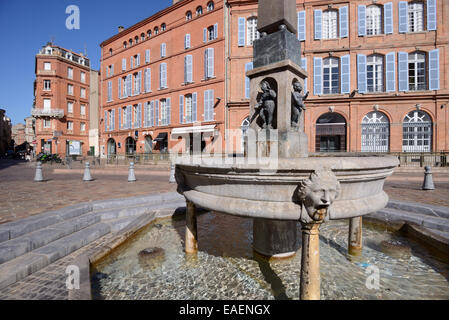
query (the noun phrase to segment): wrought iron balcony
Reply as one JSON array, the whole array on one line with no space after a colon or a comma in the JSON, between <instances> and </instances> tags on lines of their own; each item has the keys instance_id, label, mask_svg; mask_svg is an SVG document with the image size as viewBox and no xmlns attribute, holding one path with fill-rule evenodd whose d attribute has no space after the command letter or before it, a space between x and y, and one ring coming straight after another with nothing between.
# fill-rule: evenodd
<instances>
[{"instance_id":1,"label":"wrought iron balcony","mask_svg":"<svg viewBox=\"0 0 449 320\"><path fill-rule=\"evenodd\" d=\"M63 118L64 116L64 110L62 109L48 109L34 108L33 110L32 108L31 115L34 117L46 117L59 118Z\"/></svg>"}]
</instances>

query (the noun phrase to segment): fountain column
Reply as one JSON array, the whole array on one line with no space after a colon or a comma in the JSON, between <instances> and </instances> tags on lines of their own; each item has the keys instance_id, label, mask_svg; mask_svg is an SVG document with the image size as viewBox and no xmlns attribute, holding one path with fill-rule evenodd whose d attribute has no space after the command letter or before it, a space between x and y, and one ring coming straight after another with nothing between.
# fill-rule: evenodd
<instances>
[{"instance_id":1,"label":"fountain column","mask_svg":"<svg viewBox=\"0 0 449 320\"><path fill-rule=\"evenodd\" d=\"M358 217L350 218L349 226L348 247L348 254L356 256L361 255L362 251L362 216Z\"/></svg>"},{"instance_id":2,"label":"fountain column","mask_svg":"<svg viewBox=\"0 0 449 320\"><path fill-rule=\"evenodd\" d=\"M185 252L190 254L193 253L197 253L198 249L197 225L196 209L194 204L190 201L186 201L186 221L185 244Z\"/></svg>"},{"instance_id":3,"label":"fountain column","mask_svg":"<svg viewBox=\"0 0 449 320\"><path fill-rule=\"evenodd\" d=\"M301 261L300 296L300 300L320 300L320 264L319 241L319 233L320 223L302 223L302 254Z\"/></svg>"}]
</instances>

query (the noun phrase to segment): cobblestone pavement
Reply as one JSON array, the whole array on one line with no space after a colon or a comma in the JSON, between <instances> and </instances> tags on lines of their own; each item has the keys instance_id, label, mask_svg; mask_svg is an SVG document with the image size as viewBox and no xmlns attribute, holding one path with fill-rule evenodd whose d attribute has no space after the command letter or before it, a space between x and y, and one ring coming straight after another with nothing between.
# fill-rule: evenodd
<instances>
[{"instance_id":1,"label":"cobblestone pavement","mask_svg":"<svg viewBox=\"0 0 449 320\"><path fill-rule=\"evenodd\" d=\"M0 160L0 224L16 220L49 210L56 209L83 202L106 199L121 198L163 192L176 191L176 185L168 183L169 169L143 168L136 167L136 174L137 182L127 183L128 170L125 166L117 168L101 168L101 171L111 171L110 175L104 173L95 175L96 168L92 166L91 171L94 181L86 182L82 181L83 174L75 168L73 173L66 173L70 170L58 170L63 173L53 173L54 169L65 169L61 166L43 165L43 177L48 181L42 182L33 182L35 171L34 164L9 160ZM138 175L141 170L149 171L144 174Z\"/></svg>"}]
</instances>

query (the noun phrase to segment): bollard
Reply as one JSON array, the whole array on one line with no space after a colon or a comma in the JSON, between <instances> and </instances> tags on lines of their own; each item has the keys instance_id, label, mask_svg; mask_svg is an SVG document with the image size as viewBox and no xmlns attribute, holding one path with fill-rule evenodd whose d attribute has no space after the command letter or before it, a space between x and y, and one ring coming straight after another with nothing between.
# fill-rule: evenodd
<instances>
[{"instance_id":1,"label":"bollard","mask_svg":"<svg viewBox=\"0 0 449 320\"><path fill-rule=\"evenodd\" d=\"M37 182L43 182L42 168L42 164L39 160L36 165L36 169L34 181Z\"/></svg>"},{"instance_id":2,"label":"bollard","mask_svg":"<svg viewBox=\"0 0 449 320\"><path fill-rule=\"evenodd\" d=\"M87 161L86 160L84 173L83 180L84 181L91 181L93 180L91 176L90 169L90 163Z\"/></svg>"},{"instance_id":3,"label":"bollard","mask_svg":"<svg viewBox=\"0 0 449 320\"><path fill-rule=\"evenodd\" d=\"M128 181L129 182L135 182L136 180L134 169L134 162L130 162L129 170Z\"/></svg>"},{"instance_id":4,"label":"bollard","mask_svg":"<svg viewBox=\"0 0 449 320\"><path fill-rule=\"evenodd\" d=\"M430 166L425 166L424 181L423 180L422 190L434 190L435 188L432 175L431 168Z\"/></svg>"},{"instance_id":5,"label":"bollard","mask_svg":"<svg viewBox=\"0 0 449 320\"><path fill-rule=\"evenodd\" d=\"M175 164L173 163L171 163L170 170L170 174L169 183L176 183L175 174Z\"/></svg>"}]
</instances>

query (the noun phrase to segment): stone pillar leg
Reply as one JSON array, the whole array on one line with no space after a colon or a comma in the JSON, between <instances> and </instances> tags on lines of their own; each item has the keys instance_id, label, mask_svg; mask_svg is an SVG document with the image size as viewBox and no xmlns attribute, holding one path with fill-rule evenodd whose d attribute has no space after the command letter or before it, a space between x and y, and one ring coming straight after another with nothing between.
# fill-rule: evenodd
<instances>
[{"instance_id":1,"label":"stone pillar leg","mask_svg":"<svg viewBox=\"0 0 449 320\"><path fill-rule=\"evenodd\" d=\"M197 253L198 247L197 240L198 242L197 233L197 219L195 210L195 206L191 201L186 201L187 206L186 215L186 223L185 246L185 253Z\"/></svg>"},{"instance_id":2,"label":"stone pillar leg","mask_svg":"<svg viewBox=\"0 0 449 320\"><path fill-rule=\"evenodd\" d=\"M253 249L258 253L270 258L278 259L287 258L295 255L296 252L299 247L298 243L297 228L297 221L285 221L265 219L253 219Z\"/></svg>"},{"instance_id":3,"label":"stone pillar leg","mask_svg":"<svg viewBox=\"0 0 449 320\"><path fill-rule=\"evenodd\" d=\"M302 252L300 282L300 300L320 300L320 264L319 241L319 233L320 223L312 223L310 224L302 223Z\"/></svg>"},{"instance_id":4,"label":"stone pillar leg","mask_svg":"<svg viewBox=\"0 0 449 320\"><path fill-rule=\"evenodd\" d=\"M355 217L350 219L349 227L348 246L348 252L349 254L354 256L358 256L362 254L362 218L361 216L359 217Z\"/></svg>"}]
</instances>

